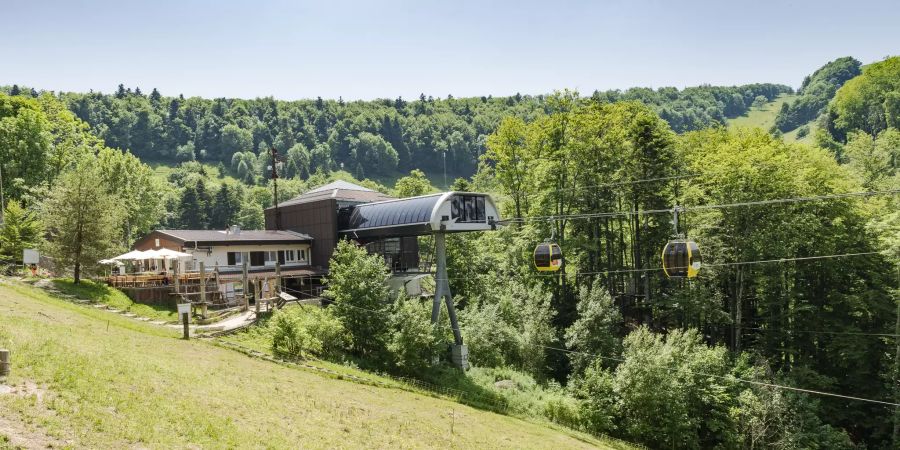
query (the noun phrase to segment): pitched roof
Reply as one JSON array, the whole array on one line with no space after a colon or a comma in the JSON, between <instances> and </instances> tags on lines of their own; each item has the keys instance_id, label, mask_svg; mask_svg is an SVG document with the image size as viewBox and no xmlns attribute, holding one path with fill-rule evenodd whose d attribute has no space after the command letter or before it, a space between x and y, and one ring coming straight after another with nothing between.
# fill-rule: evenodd
<instances>
[{"instance_id":1,"label":"pitched roof","mask_svg":"<svg viewBox=\"0 0 900 450\"><path fill-rule=\"evenodd\" d=\"M311 190L306 193L312 193L326 191L331 191L335 189L354 190L358 191L362 191L375 192L374 190L352 183L342 180L337 180L332 182Z\"/></svg>"},{"instance_id":2,"label":"pitched roof","mask_svg":"<svg viewBox=\"0 0 900 450\"><path fill-rule=\"evenodd\" d=\"M309 242L314 239L306 234L291 231L281 230L242 230L238 233L234 233L224 230L155 230L161 233L167 235L184 242L231 243L264 243L269 242L273 243L284 242Z\"/></svg>"},{"instance_id":3,"label":"pitched roof","mask_svg":"<svg viewBox=\"0 0 900 450\"><path fill-rule=\"evenodd\" d=\"M393 199L390 196L343 180L338 180L308 191L294 198L280 203L280 207L310 202L332 198L338 201L354 203L366 203Z\"/></svg>"}]
</instances>

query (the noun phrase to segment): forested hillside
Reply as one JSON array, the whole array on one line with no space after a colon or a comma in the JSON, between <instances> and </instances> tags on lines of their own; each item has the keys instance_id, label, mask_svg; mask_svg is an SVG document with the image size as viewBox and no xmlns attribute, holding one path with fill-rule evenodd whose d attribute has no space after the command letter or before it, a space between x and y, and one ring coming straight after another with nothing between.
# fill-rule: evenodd
<instances>
[{"instance_id":1,"label":"forested hillside","mask_svg":"<svg viewBox=\"0 0 900 450\"><path fill-rule=\"evenodd\" d=\"M540 97L395 100L369 102L181 99L121 89L116 95L39 93L17 88L12 96L0 93L0 156L4 190L17 206L0 236L25 236L67 263L73 203L85 209L92 229L115 230L94 235L90 252L130 246L135 237L155 226L218 228L233 223L259 227L263 208L274 201L264 173L268 144L289 156L288 176L278 187L285 197L338 176L340 165L361 178L406 171L413 167L440 169L442 151L447 151L448 170L473 176L452 182L454 189L490 192L498 200L505 220L496 232L455 234L447 238L450 280L471 362L486 379L476 388L505 399L510 409L594 433L604 433L657 448L896 448L900 438L900 361L898 300L900 256L900 57L865 65L862 73L843 83L823 109L813 145L789 143L765 129L715 126L727 117L768 102L791 89L775 85L598 92L586 97L567 90ZM274 320L258 337L277 350L275 336L304 336L296 352L443 383L449 379L430 363L453 334L430 325L427 305L414 300L386 301L385 262L357 245L340 245L326 293L338 306ZM699 276L692 279L668 278L661 269L660 251L678 232L697 242L704 256ZM532 260L536 243L553 239L564 251L563 268L555 273L537 273ZM416 171L392 184L395 196L415 196L431 189L423 173ZM145 160L184 161L162 181L136 155ZM312 345L321 330L311 322L355 338ZM814 90L832 63L805 82L801 97ZM96 257L80 255L88 272L96 271ZM472 387L471 374L450 379ZM366 185L387 191L392 187L365 180ZM674 206L684 207L675 230ZM836 63L852 72L853 59Z\"/></svg>"},{"instance_id":2,"label":"forested hillside","mask_svg":"<svg viewBox=\"0 0 900 450\"><path fill-rule=\"evenodd\" d=\"M804 79L800 88L797 92L798 96L792 103L783 103L775 121L775 127L782 132L788 132L816 119L824 110L839 88L847 81L861 74L861 63L851 57L842 57L826 64Z\"/></svg>"},{"instance_id":3,"label":"forested hillside","mask_svg":"<svg viewBox=\"0 0 900 450\"><path fill-rule=\"evenodd\" d=\"M514 116L529 121L549 110L545 96L528 96L464 98L435 98L423 95L417 100L394 99L348 102L337 100L281 101L270 98L248 100L165 97L154 88L148 93L120 85L115 94L85 93L61 93L58 97L109 146L129 151L143 160L177 162L197 159L207 162L222 162L240 179L252 184L262 178L268 146L273 146L283 155L289 155L286 175L305 177L318 170L334 170L342 166L357 178L378 178L417 168L430 172L443 171L443 153L449 173L465 176L473 175L485 148L485 138L494 131L503 117ZM682 90L671 88L594 92L592 98L605 102L635 100L650 105L678 132L701 129L743 114L756 99L772 100L779 94L792 91L788 86L771 84L753 84L734 87L701 86ZM13 94L33 95L31 90L9 85L4 90Z\"/></svg>"}]
</instances>

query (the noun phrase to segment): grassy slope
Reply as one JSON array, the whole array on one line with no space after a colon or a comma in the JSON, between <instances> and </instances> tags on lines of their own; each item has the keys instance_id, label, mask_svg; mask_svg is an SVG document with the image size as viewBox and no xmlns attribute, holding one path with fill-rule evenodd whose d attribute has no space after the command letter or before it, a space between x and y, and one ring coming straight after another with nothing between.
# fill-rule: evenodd
<instances>
[{"instance_id":1,"label":"grassy slope","mask_svg":"<svg viewBox=\"0 0 900 450\"><path fill-rule=\"evenodd\" d=\"M790 101L794 101L798 96L792 95L783 94L770 103L768 103L761 108L751 107L747 114L728 120L728 127L758 127L767 131L774 125L776 117L783 103ZM794 142L811 143L814 132L814 121L808 124L810 128L810 133L803 138L797 139L797 129L784 134L785 141L790 142Z\"/></svg>"},{"instance_id":2,"label":"grassy slope","mask_svg":"<svg viewBox=\"0 0 900 450\"><path fill-rule=\"evenodd\" d=\"M25 428L67 441L71 446L96 448L200 446L206 448L266 446L280 448L296 447L299 443L316 448L454 447L463 448L583 448L601 445L591 438L469 408L456 403L394 389L378 388L334 379L256 359L200 341L181 341L175 332L52 298L37 289L0 280L0 347L10 348L13 355L11 385L32 381L44 390L42 401L35 396L0 395L0 410L5 418L19 421ZM449 432L452 413L455 432Z\"/></svg>"},{"instance_id":3,"label":"grassy slope","mask_svg":"<svg viewBox=\"0 0 900 450\"><path fill-rule=\"evenodd\" d=\"M73 284L72 279L55 279L53 283L53 287L63 293L74 296L79 299L97 303L102 303L119 310L130 312L142 317L170 322L178 322L177 311L161 306L151 306L134 302L119 290L100 283L95 283L89 280L84 280L78 285Z\"/></svg>"}]
</instances>

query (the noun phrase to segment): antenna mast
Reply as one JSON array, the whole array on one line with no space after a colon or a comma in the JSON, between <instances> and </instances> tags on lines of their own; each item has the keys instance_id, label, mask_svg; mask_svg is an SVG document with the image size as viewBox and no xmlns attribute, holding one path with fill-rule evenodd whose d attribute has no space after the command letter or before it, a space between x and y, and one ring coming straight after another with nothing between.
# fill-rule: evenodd
<instances>
[{"instance_id":1,"label":"antenna mast","mask_svg":"<svg viewBox=\"0 0 900 450\"><path fill-rule=\"evenodd\" d=\"M273 181L274 197L275 227L276 231L281 229L281 215L279 207L278 190L277 188L278 172L277 150L273 145L270 150L272 160L271 171L271 176Z\"/></svg>"}]
</instances>

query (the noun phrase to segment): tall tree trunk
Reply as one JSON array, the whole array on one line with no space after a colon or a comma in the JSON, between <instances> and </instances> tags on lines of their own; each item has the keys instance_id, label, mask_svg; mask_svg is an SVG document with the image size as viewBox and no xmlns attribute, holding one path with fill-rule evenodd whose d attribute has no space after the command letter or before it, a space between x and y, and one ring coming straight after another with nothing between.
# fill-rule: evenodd
<instances>
[{"instance_id":1,"label":"tall tree trunk","mask_svg":"<svg viewBox=\"0 0 900 450\"><path fill-rule=\"evenodd\" d=\"M898 385L898 377L900 377L900 338L895 338L895 357L893 375L893 379L894 397L895 403L900 403L900 385ZM900 334L900 264L897 265L897 290L894 294L896 306L895 334ZM895 407L892 440L895 448L900 448L900 407Z\"/></svg>"},{"instance_id":2,"label":"tall tree trunk","mask_svg":"<svg viewBox=\"0 0 900 450\"><path fill-rule=\"evenodd\" d=\"M734 338L733 339L735 352L740 354L741 348L742 314L742 297L744 285L743 281L744 277L744 270L743 266L738 266L737 270L735 292Z\"/></svg>"}]
</instances>

